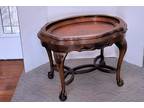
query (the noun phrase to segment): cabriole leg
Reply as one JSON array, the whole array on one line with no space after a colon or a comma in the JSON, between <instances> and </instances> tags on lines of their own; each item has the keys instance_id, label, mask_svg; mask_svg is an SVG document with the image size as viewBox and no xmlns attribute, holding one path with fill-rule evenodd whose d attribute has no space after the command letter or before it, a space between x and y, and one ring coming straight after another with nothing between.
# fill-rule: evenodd
<instances>
[{"instance_id":1,"label":"cabriole leg","mask_svg":"<svg viewBox=\"0 0 144 108\"><path fill-rule=\"evenodd\" d=\"M50 71L48 73L48 77L49 79L53 79L54 75L54 65L53 61L52 52L47 46L45 43L42 43L42 44L46 49L49 59L50 67Z\"/></svg>"},{"instance_id":2,"label":"cabriole leg","mask_svg":"<svg viewBox=\"0 0 144 108\"><path fill-rule=\"evenodd\" d=\"M49 57L50 63L50 69L51 69L49 73L48 71L48 77L49 79L53 79L54 75L54 66L53 61L52 54L51 50L48 50L47 52Z\"/></svg>"},{"instance_id":3,"label":"cabriole leg","mask_svg":"<svg viewBox=\"0 0 144 108\"><path fill-rule=\"evenodd\" d=\"M116 43L115 43L118 48L119 48L119 56L117 66L116 73L116 77L117 85L120 86L118 87L123 86L124 82L121 78L120 74L122 62L127 49L127 43L124 37L123 39L122 39Z\"/></svg>"},{"instance_id":4,"label":"cabriole leg","mask_svg":"<svg viewBox=\"0 0 144 108\"><path fill-rule=\"evenodd\" d=\"M65 101L67 98L67 96L65 88L65 84L64 71L64 63L67 53L62 53L54 52L54 56L57 68L57 69L59 72L61 84L61 91L59 95L59 99L62 101Z\"/></svg>"}]
</instances>

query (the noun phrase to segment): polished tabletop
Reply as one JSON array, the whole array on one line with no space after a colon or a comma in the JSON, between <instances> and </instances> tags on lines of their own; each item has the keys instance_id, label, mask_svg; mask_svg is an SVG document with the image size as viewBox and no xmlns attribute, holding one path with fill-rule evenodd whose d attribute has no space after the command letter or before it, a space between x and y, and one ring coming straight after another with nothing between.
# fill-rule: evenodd
<instances>
[{"instance_id":1,"label":"polished tabletop","mask_svg":"<svg viewBox=\"0 0 144 108\"><path fill-rule=\"evenodd\" d=\"M112 33L126 29L126 25L124 25L123 20L122 20L119 18L103 15L99 15L95 16L93 15L89 15L87 16L80 16L68 18L52 22L50 24L48 23L41 29L41 33L43 36L47 36L58 40L66 40L87 39L95 39L101 37L106 34Z\"/></svg>"}]
</instances>

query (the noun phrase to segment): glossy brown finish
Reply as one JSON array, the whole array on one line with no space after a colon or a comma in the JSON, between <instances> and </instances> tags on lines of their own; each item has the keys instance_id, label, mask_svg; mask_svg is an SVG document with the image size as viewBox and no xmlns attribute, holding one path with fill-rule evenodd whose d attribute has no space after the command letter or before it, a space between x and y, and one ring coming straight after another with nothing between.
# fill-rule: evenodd
<instances>
[{"instance_id":1,"label":"glossy brown finish","mask_svg":"<svg viewBox=\"0 0 144 108\"><path fill-rule=\"evenodd\" d=\"M42 44L46 49L48 53L50 61L51 66L51 70L50 73L53 73L54 68L58 71L59 71L61 83L61 87L60 100L64 101L66 99L65 80L64 82L65 76L64 65L64 61L67 54L72 51L85 51L90 50L101 49L101 55L95 58L94 63L94 65L86 65L92 67L94 67L89 70L99 69L106 72L110 72L105 69L115 70L115 69L105 64L103 52L105 47L110 46L113 44L117 44L116 45L119 49L119 57L116 70L116 78L118 86L122 86L123 85L123 81L120 77L120 70L121 66L127 47L126 41L124 36L127 29L126 23L121 19L117 17L110 16L104 15L87 15L85 16L78 16L64 19L60 20L50 23L48 23L42 27L38 34L39 39L40 39ZM68 72L74 73L74 69L69 69L68 67L66 68L70 71ZM99 58L100 60L99 64L95 64ZM54 55L54 60L52 57L52 51ZM53 64L55 59L56 66ZM82 67L78 67L77 69L81 68Z\"/></svg>"},{"instance_id":2,"label":"glossy brown finish","mask_svg":"<svg viewBox=\"0 0 144 108\"><path fill-rule=\"evenodd\" d=\"M6 61L2 60L1 62L0 60L0 102L11 101L11 99L13 95L18 81L20 76L23 71L24 67L23 66L23 60L14 60L8 61L10 60Z\"/></svg>"},{"instance_id":3,"label":"glossy brown finish","mask_svg":"<svg viewBox=\"0 0 144 108\"><path fill-rule=\"evenodd\" d=\"M118 86L122 86L123 85L123 81L120 76L121 65L125 54L127 49L127 43L124 37L123 39L121 39L117 42L115 43L116 45L119 49L119 56L117 66L116 74L116 78Z\"/></svg>"},{"instance_id":4,"label":"glossy brown finish","mask_svg":"<svg viewBox=\"0 0 144 108\"><path fill-rule=\"evenodd\" d=\"M61 95L66 96L65 85L64 71L64 62L67 54L65 53L54 52L54 56L56 64L58 70L60 75L61 87L61 91L60 95ZM60 96L60 97L61 97L62 96ZM64 100L65 100L65 99L64 98ZM63 101L63 100L62 99L62 101Z\"/></svg>"},{"instance_id":5,"label":"glossy brown finish","mask_svg":"<svg viewBox=\"0 0 144 108\"><path fill-rule=\"evenodd\" d=\"M51 50L58 52L65 52L74 51L91 50L96 49L105 46L113 44L113 41L117 41L121 36L122 39L122 36L121 35L117 36L117 33L121 32L125 32L127 30L126 28L126 24L119 18L112 17L108 16L98 15L99 16L94 15L90 15L88 16L82 16L70 18L65 19L61 20L48 24L47 24L43 27L42 28L38 34L38 36L44 44L45 43L49 43L48 48L49 46ZM84 35L68 36L69 35L59 36L56 35L51 33L51 29L55 29L55 24L57 28L62 26L64 25L68 25L72 23L79 22L83 22L86 17L86 19L95 20L93 21L97 26L97 22L100 23L101 21L103 25L105 22L107 26L107 22L109 25L113 25L113 28L105 32L101 33L94 33L87 35L88 34Z\"/></svg>"},{"instance_id":6,"label":"glossy brown finish","mask_svg":"<svg viewBox=\"0 0 144 108\"><path fill-rule=\"evenodd\" d=\"M48 78L51 79L54 77L54 66L52 54L51 50L48 48L46 43L42 43L42 46L46 48L47 53L50 60L49 59L50 65L50 72L48 72Z\"/></svg>"}]
</instances>

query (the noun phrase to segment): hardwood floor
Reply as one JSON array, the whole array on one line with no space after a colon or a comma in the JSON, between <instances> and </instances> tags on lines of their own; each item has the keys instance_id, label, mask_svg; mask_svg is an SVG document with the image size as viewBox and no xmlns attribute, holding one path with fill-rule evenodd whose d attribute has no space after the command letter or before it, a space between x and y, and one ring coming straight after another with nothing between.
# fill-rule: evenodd
<instances>
[{"instance_id":1,"label":"hardwood floor","mask_svg":"<svg viewBox=\"0 0 144 108\"><path fill-rule=\"evenodd\" d=\"M15 90L16 86L20 76L23 71L24 67L23 62L23 60L7 60L9 61L0 60L0 102L6 102L11 101L11 99Z\"/></svg>"}]
</instances>

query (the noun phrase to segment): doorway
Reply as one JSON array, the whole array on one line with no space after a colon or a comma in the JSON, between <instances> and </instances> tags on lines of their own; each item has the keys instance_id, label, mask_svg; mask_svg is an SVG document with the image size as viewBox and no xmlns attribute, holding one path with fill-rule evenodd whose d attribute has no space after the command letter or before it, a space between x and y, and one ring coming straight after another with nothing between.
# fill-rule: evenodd
<instances>
[{"instance_id":1,"label":"doorway","mask_svg":"<svg viewBox=\"0 0 144 108\"><path fill-rule=\"evenodd\" d=\"M13 6L0 6L0 102L5 101L11 101L11 99L15 91L16 86L21 74L22 73L24 69L22 51L21 40L20 33L18 17L17 12L17 7Z\"/></svg>"},{"instance_id":2,"label":"doorway","mask_svg":"<svg viewBox=\"0 0 144 108\"><path fill-rule=\"evenodd\" d=\"M23 58L22 53L21 41L20 36L19 21L18 22L17 7L15 6L0 6L0 53L1 51L0 56L0 60L7 59L21 59Z\"/></svg>"}]
</instances>

